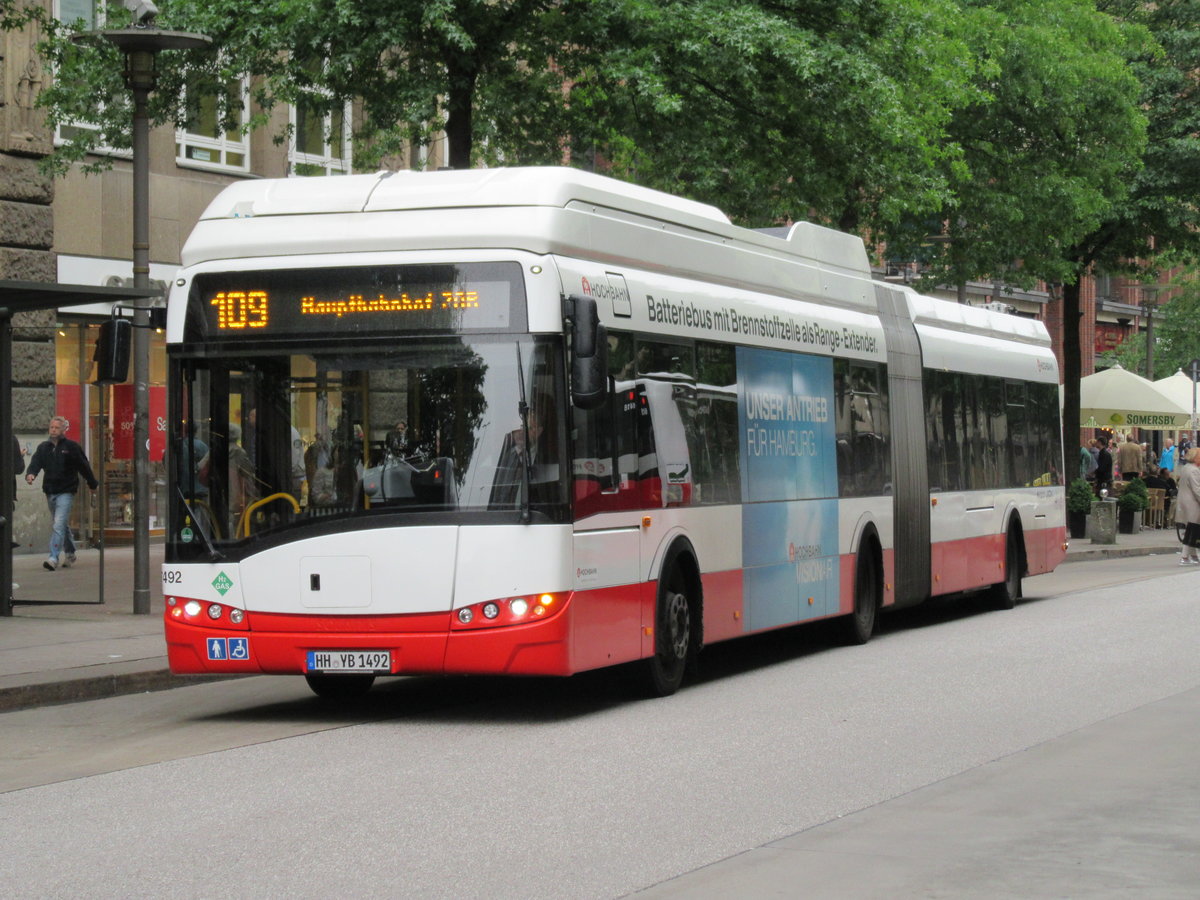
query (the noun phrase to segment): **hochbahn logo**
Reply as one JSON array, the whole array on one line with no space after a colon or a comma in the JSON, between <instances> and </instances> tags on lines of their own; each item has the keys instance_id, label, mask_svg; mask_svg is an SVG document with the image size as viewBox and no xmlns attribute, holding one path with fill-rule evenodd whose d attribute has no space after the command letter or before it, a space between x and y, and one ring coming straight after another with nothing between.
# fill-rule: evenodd
<instances>
[{"instance_id":1,"label":"hochbahn logo","mask_svg":"<svg viewBox=\"0 0 1200 900\"><path fill-rule=\"evenodd\" d=\"M233 582L223 571L213 580L212 585L222 597L233 587Z\"/></svg>"}]
</instances>

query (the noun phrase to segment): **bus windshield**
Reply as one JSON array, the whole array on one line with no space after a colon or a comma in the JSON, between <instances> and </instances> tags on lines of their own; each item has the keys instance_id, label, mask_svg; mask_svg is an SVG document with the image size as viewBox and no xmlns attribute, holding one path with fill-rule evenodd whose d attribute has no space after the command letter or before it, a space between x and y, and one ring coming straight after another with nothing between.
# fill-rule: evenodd
<instances>
[{"instance_id":1,"label":"bus windshield","mask_svg":"<svg viewBox=\"0 0 1200 900\"><path fill-rule=\"evenodd\" d=\"M246 351L230 356L175 357L170 476L178 526L169 538L176 559L256 545L264 539L285 539L283 532L337 521L337 528L371 527L381 516L496 511L506 520L540 514L557 521L567 514L567 471L562 462L561 353L554 339L505 338L426 338L349 346L346 342L285 352Z\"/></svg>"}]
</instances>

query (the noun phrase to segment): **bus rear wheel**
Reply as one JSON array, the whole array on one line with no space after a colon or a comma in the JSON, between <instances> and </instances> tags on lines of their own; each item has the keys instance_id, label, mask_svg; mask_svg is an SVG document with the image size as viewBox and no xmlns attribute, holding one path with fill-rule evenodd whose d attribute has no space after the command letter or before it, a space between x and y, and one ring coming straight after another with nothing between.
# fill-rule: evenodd
<instances>
[{"instance_id":1,"label":"bus rear wheel","mask_svg":"<svg viewBox=\"0 0 1200 900\"><path fill-rule=\"evenodd\" d=\"M1022 592L1022 562L1019 531L1011 530L1007 533L1004 569L1004 580L992 586L991 595L994 605L999 609L1006 610L1013 609Z\"/></svg>"},{"instance_id":2,"label":"bus rear wheel","mask_svg":"<svg viewBox=\"0 0 1200 900\"><path fill-rule=\"evenodd\" d=\"M672 568L670 576L661 587L656 605L655 628L655 654L646 661L649 691L652 696L661 697L674 694L682 684L692 640L692 619L687 580L678 566Z\"/></svg>"},{"instance_id":3,"label":"bus rear wheel","mask_svg":"<svg viewBox=\"0 0 1200 900\"><path fill-rule=\"evenodd\" d=\"M375 675L363 674L339 675L313 674L306 674L305 678L310 688L318 697L328 700L352 700L363 696L370 690L375 679Z\"/></svg>"},{"instance_id":4,"label":"bus rear wheel","mask_svg":"<svg viewBox=\"0 0 1200 900\"><path fill-rule=\"evenodd\" d=\"M860 547L856 560L854 591L854 612L843 620L843 639L846 644L861 645L869 641L874 631L879 603L879 592L880 576L874 557L869 547Z\"/></svg>"}]
</instances>

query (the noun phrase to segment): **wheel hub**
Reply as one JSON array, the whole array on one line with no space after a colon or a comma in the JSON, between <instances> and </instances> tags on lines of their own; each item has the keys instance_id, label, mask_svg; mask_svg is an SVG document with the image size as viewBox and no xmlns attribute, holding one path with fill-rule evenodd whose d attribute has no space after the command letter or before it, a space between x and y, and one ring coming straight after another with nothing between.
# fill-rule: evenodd
<instances>
[{"instance_id":1,"label":"wheel hub","mask_svg":"<svg viewBox=\"0 0 1200 900\"><path fill-rule=\"evenodd\" d=\"M668 630L668 645L676 659L684 659L687 653L690 631L690 614L686 596L679 592L668 592L666 599L666 623Z\"/></svg>"}]
</instances>

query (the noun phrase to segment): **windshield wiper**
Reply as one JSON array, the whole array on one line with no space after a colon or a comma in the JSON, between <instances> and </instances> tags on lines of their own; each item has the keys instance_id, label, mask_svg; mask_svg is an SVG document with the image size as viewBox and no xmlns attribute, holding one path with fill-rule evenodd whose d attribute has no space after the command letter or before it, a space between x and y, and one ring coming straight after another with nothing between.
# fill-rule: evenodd
<instances>
[{"instance_id":1,"label":"windshield wiper","mask_svg":"<svg viewBox=\"0 0 1200 900\"><path fill-rule=\"evenodd\" d=\"M531 458L532 454L532 449L530 445L529 412L523 370L523 363L520 344L518 341L516 348L518 367L519 402L518 409L524 439L523 443L522 488L523 486L520 520L521 524L529 524L531 520L531 489L533 478Z\"/></svg>"},{"instance_id":2,"label":"windshield wiper","mask_svg":"<svg viewBox=\"0 0 1200 900\"><path fill-rule=\"evenodd\" d=\"M178 486L176 490L191 520L195 525L197 532L200 536L207 550L210 561L217 562L224 560L225 556L215 548L207 529L191 507L187 498Z\"/></svg>"}]
</instances>

